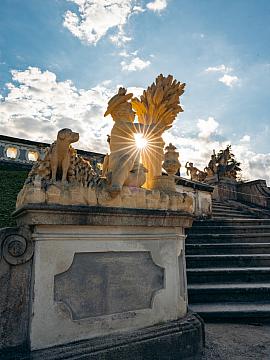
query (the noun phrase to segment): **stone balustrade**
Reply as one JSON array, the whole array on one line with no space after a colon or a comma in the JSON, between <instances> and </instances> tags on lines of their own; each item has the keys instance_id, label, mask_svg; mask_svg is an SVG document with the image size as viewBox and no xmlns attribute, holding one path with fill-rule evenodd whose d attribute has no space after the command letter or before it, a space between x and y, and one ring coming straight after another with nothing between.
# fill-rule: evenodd
<instances>
[{"instance_id":1,"label":"stone balustrade","mask_svg":"<svg viewBox=\"0 0 270 360\"><path fill-rule=\"evenodd\" d=\"M43 158L46 148L50 146L50 144L46 143L27 140L8 136L0 135L0 163L10 163L23 166L31 167L38 158ZM102 162L104 155L99 153L85 151L81 150L77 150L78 153L88 160L99 162Z\"/></svg>"}]
</instances>

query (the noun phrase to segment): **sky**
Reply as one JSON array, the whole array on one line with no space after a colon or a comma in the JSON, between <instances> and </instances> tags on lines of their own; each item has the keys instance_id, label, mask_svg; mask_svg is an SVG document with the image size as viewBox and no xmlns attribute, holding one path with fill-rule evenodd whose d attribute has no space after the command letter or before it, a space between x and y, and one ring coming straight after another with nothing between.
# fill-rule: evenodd
<instances>
[{"instance_id":1,"label":"sky","mask_svg":"<svg viewBox=\"0 0 270 360\"><path fill-rule=\"evenodd\" d=\"M213 149L217 152L228 144L232 144L232 151L241 163L243 180L264 179L270 184L270 111L270 0L264 0L23 0L0 0L0 134L38 141L53 142L58 130L66 126L80 133L80 140L75 147L87 150L106 153L107 149L106 137L113 124L112 119L103 116L109 98L115 94L119 86L126 87L137 96L161 73L173 75L177 80L186 83L186 90L180 101L185 111L177 117L172 128L163 135L166 143L172 142L180 152L181 174L185 175L184 166L187 160L202 170L207 164Z\"/></svg>"}]
</instances>

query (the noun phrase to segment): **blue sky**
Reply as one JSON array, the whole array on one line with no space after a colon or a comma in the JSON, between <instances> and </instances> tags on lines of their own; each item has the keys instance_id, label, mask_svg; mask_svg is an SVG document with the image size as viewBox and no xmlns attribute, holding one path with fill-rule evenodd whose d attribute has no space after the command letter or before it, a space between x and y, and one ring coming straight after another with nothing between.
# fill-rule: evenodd
<instances>
[{"instance_id":1,"label":"blue sky","mask_svg":"<svg viewBox=\"0 0 270 360\"><path fill-rule=\"evenodd\" d=\"M266 0L119 0L1 0L0 9L0 134L52 142L59 128L69 126L80 132L81 136L79 147L95 151L106 151L106 136L113 122L102 115L109 97L115 93L117 86L122 85L129 87L137 95L152 82L159 73L172 74L177 80L188 83L182 101L185 112L178 117L172 130L166 134L165 140L174 142L180 151L181 163L191 160L200 167L205 166L213 148L217 150L229 143L243 165L245 179L262 177L270 180L270 148L268 139L270 134L269 98L270 76L270 1Z\"/></svg>"}]
</instances>

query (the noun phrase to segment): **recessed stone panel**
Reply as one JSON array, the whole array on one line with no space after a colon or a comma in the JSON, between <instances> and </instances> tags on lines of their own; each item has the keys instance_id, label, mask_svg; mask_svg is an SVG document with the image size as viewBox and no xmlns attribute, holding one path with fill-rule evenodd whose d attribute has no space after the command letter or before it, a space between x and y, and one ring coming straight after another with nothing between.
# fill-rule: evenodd
<instances>
[{"instance_id":1,"label":"recessed stone panel","mask_svg":"<svg viewBox=\"0 0 270 360\"><path fill-rule=\"evenodd\" d=\"M72 264L68 270L60 274L55 275L54 292L54 298L55 302L61 303L68 308L73 320L78 320L86 318L125 312L135 310L151 308L153 298L156 292L164 287L164 269L154 263L149 252L143 251L133 252L114 252L97 252L75 253Z\"/></svg>"}]
</instances>

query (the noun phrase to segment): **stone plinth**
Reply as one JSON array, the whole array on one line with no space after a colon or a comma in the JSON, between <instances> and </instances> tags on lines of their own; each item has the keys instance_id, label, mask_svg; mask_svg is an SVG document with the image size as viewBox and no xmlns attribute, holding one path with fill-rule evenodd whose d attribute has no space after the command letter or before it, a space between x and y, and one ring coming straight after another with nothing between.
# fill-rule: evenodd
<instances>
[{"instance_id":1,"label":"stone plinth","mask_svg":"<svg viewBox=\"0 0 270 360\"><path fill-rule=\"evenodd\" d=\"M214 186L214 190L212 196L213 199L218 201L229 200L237 200L237 181L233 179L227 178L219 178L218 180L217 176L213 176L205 179L205 182L210 185Z\"/></svg>"},{"instance_id":2,"label":"stone plinth","mask_svg":"<svg viewBox=\"0 0 270 360\"><path fill-rule=\"evenodd\" d=\"M185 178L175 176L176 182L176 190L180 193L186 193L190 196L192 196L193 200L194 207L193 211L196 218L206 218L211 217L212 213L212 194L214 190L214 187L200 182L195 182Z\"/></svg>"},{"instance_id":3,"label":"stone plinth","mask_svg":"<svg viewBox=\"0 0 270 360\"><path fill-rule=\"evenodd\" d=\"M176 358L183 354L183 359L199 359L202 348L202 333L201 324L192 315L187 313L187 293L184 246L184 229L190 227L193 219L190 214L174 211L122 209L79 206L68 207L62 206L46 206L30 205L17 210L14 215L19 225L29 225L33 228L32 239L35 245L33 263L31 317L29 321L30 349L34 351L55 346L61 346L79 340L107 343L108 336L121 335L130 351L136 350L132 359L150 358L157 359ZM168 331L166 341L171 342L170 356L166 357L164 353L158 358L152 345L164 341L164 332ZM112 359L115 354L107 349L106 356L101 355L100 359ZM95 346L89 353L89 359L97 359ZM139 346L137 340L131 336L136 333L144 344ZM143 336L144 332L151 332L151 337Z\"/></svg>"}]
</instances>

